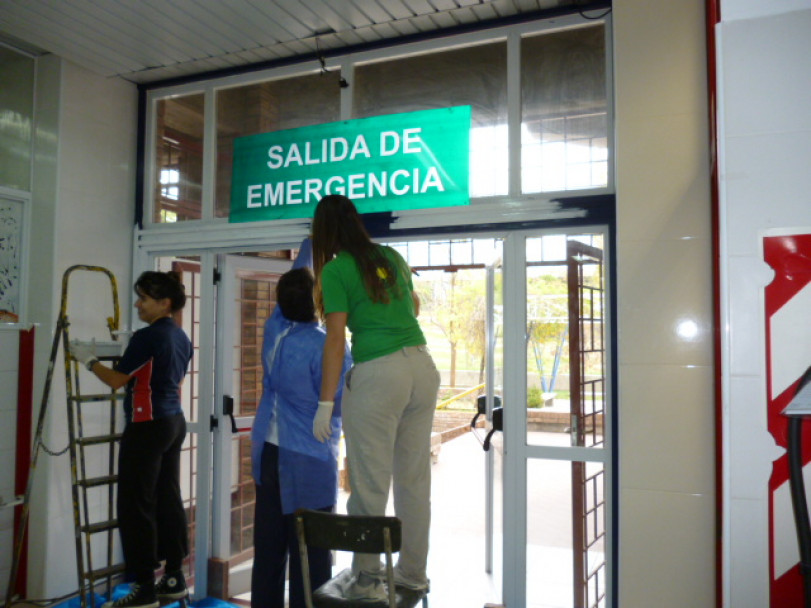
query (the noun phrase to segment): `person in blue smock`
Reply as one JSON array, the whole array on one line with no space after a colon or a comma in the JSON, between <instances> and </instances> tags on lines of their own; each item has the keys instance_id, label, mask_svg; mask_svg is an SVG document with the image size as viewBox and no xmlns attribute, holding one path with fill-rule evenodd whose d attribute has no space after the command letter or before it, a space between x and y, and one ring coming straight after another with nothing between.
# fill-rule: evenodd
<instances>
[{"instance_id":1,"label":"person in blue smock","mask_svg":"<svg viewBox=\"0 0 811 608\"><path fill-rule=\"evenodd\" d=\"M316 319L313 297L314 279L308 266L311 259L310 240L303 242L292 270L281 276L276 289L277 305L265 325L263 348L263 391L252 429L252 472L256 485L256 498L254 528L254 558L251 587L251 603L254 608L285 608L285 576L289 557L289 608L304 608L304 594L294 515L295 509L306 508L333 512L337 501L338 469L338 447L341 431L340 388L336 394L334 410L319 408L322 354L326 335ZM329 550L312 548L308 553L313 590L331 578L331 556ZM342 374L351 366L351 358L346 349Z\"/></svg>"}]
</instances>

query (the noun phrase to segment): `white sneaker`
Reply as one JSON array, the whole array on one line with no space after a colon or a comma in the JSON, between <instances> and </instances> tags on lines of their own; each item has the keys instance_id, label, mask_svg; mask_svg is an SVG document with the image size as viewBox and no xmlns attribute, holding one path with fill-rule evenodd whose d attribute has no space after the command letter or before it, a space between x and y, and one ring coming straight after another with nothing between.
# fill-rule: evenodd
<instances>
[{"instance_id":1,"label":"white sneaker","mask_svg":"<svg viewBox=\"0 0 811 608\"><path fill-rule=\"evenodd\" d=\"M350 600L374 603L384 602L388 603L388 594L384 585L380 580L368 577L371 581L364 585L355 577L344 591L344 598ZM359 576L367 578L363 575Z\"/></svg>"}]
</instances>

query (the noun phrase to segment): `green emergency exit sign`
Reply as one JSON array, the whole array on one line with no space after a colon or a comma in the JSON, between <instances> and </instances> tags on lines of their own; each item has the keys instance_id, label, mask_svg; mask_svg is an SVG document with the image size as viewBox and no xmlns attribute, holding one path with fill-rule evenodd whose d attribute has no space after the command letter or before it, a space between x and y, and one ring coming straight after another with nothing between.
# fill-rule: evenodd
<instances>
[{"instance_id":1,"label":"green emergency exit sign","mask_svg":"<svg viewBox=\"0 0 811 608\"><path fill-rule=\"evenodd\" d=\"M441 207L468 204L470 105L352 120L247 136L235 140L232 179L230 222L238 222L311 217L320 198L328 194L342 194L353 200L360 213Z\"/></svg>"}]
</instances>

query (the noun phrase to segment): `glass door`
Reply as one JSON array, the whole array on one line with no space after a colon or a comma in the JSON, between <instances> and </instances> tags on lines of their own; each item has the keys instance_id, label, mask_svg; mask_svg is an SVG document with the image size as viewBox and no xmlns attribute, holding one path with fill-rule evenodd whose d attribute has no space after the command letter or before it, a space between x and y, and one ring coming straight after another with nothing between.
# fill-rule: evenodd
<instances>
[{"instance_id":1,"label":"glass door","mask_svg":"<svg viewBox=\"0 0 811 608\"><path fill-rule=\"evenodd\" d=\"M209 508L208 467L204 464L210 461L211 454L209 413L210 409L210 384L206 370L211 370L211 361L208 354L212 351L209 336L199 328L205 324L207 302L212 294L211 286L201 279L207 256L181 255L164 255L155 257L152 261L152 268L159 271L175 271L181 274L187 297L186 306L174 317L192 341L193 353L188 372L181 387L181 402L187 422L187 435L181 452L181 491L188 524L189 547L190 553L182 568L195 601L207 596L206 564L208 555Z\"/></svg>"},{"instance_id":2,"label":"glass door","mask_svg":"<svg viewBox=\"0 0 811 608\"><path fill-rule=\"evenodd\" d=\"M253 551L254 484L251 474L250 430L262 392L262 348L264 324L275 306L275 287L279 277L292 266L288 259L269 257L275 254L259 255L218 255L219 281L216 330L216 371L214 407L217 411L218 423L214 429L212 529L210 583L220 597L227 599L249 592Z\"/></svg>"},{"instance_id":3,"label":"glass door","mask_svg":"<svg viewBox=\"0 0 811 608\"><path fill-rule=\"evenodd\" d=\"M505 350L504 587L504 604L534 607L586 608L608 606L610 579L610 410L608 402L607 311L604 235L601 229L566 233L532 232L509 233L505 247Z\"/></svg>"},{"instance_id":4,"label":"glass door","mask_svg":"<svg viewBox=\"0 0 811 608\"><path fill-rule=\"evenodd\" d=\"M485 289L486 305L486 324L485 329L486 351L486 384L484 397L487 432L491 439L485 452L484 476L485 484L485 571L492 576L499 573L501 564L500 547L497 541L501 538L501 527L499 518L502 514L502 498L499 493L502 487L500 468L503 464L503 443L500 437L493 439L495 433L503 428L503 300L502 240L494 241L497 248L492 262L487 265Z\"/></svg>"},{"instance_id":5,"label":"glass door","mask_svg":"<svg viewBox=\"0 0 811 608\"><path fill-rule=\"evenodd\" d=\"M419 321L442 380L438 397L432 436L432 494L431 533L428 572L431 579L431 603L438 605L478 605L501 603L502 537L502 497L501 474L503 459L502 433L493 429L493 413L502 403L503 338L502 255L503 238L482 235L436 238L388 244L400 252L414 271L413 282L420 299Z\"/></svg>"},{"instance_id":6,"label":"glass door","mask_svg":"<svg viewBox=\"0 0 811 608\"><path fill-rule=\"evenodd\" d=\"M439 601L444 590L459 600L458 580L466 580L465 591L475 601L502 603L509 606L605 607L611 596L611 469L608 343L606 265L603 230L521 231L486 237L440 239L391 243L417 272L413 280L422 300L420 321L443 377L436 418L431 551L428 558L433 597ZM208 595L225 598L238 597L250 589L254 502L248 431L262 390L261 350L263 325L272 310L275 282L292 263L269 254L204 256L202 270L218 268L215 345L210 345L213 358L213 435L210 541L206 540ZM484 402L485 426L468 433L479 402ZM342 486L338 504L341 511L347 489ZM502 432L494 431L499 406ZM208 428L208 415L196 425ZM197 334L215 334L212 327ZM488 451L481 449L489 434Z\"/></svg>"}]
</instances>

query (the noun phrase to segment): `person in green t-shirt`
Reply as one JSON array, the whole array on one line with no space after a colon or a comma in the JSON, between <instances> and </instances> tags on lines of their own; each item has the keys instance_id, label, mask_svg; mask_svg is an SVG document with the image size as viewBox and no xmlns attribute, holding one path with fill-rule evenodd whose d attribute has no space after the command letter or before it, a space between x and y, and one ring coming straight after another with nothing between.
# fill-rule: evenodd
<instances>
[{"instance_id":1,"label":"person in green t-shirt","mask_svg":"<svg viewBox=\"0 0 811 608\"><path fill-rule=\"evenodd\" d=\"M322 417L330 410L340 377L346 327L351 331L351 348L354 365L346 375L343 402L343 413L351 491L346 510L353 515L384 515L392 482L395 513L403 522L403 540L395 573L396 585L416 589L428 589L426 570L430 520L431 465L430 438L440 378L418 322L419 300L413 289L410 267L396 250L372 242L352 201L341 195L327 195L318 202L312 225L313 262L316 279L316 305L326 324L319 409L323 408ZM353 559L354 583L344 592L348 599L386 599L379 555L356 554Z\"/></svg>"}]
</instances>

